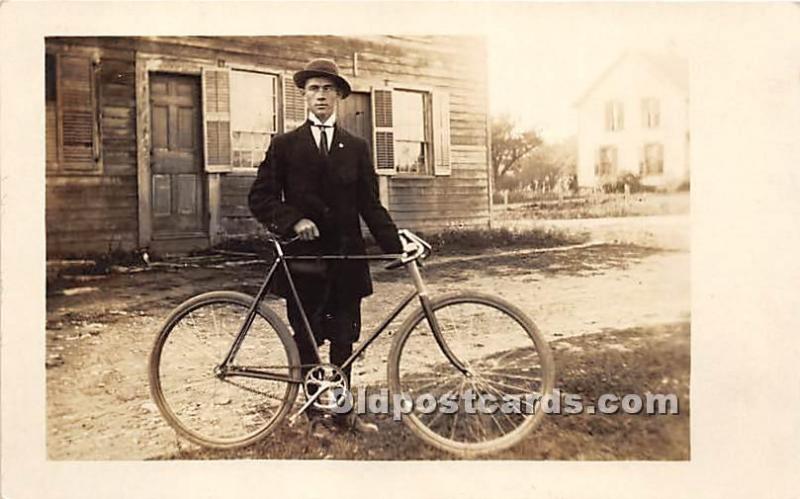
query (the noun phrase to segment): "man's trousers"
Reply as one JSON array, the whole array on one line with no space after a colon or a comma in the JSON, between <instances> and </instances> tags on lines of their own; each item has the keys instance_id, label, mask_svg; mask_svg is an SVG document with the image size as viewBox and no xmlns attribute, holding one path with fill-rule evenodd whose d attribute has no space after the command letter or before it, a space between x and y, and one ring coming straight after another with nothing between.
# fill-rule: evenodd
<instances>
[{"instance_id":1,"label":"man's trousers","mask_svg":"<svg viewBox=\"0 0 800 499\"><path fill-rule=\"evenodd\" d=\"M340 367L353 352L353 343L357 341L360 335L361 323L361 298L340 298L329 292L330 287L320 286L318 288L297 290L317 344L321 346L325 339L330 341L329 362ZM287 302L287 314L299 352L304 376L315 362L312 345L307 337L299 309L290 298ZM349 386L351 377L351 366L344 370Z\"/></svg>"}]
</instances>

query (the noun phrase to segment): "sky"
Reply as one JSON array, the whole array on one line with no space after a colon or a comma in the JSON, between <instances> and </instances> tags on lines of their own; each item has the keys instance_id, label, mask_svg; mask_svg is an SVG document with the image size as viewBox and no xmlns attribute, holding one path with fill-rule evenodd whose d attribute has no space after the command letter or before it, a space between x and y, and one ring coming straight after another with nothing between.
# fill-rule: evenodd
<instances>
[{"instance_id":1,"label":"sky","mask_svg":"<svg viewBox=\"0 0 800 499\"><path fill-rule=\"evenodd\" d=\"M493 115L505 113L515 119L521 129L536 128L547 141L556 141L577 133L577 115L572 104L624 50L668 51L690 58L700 16L691 4L564 4L506 5L483 26L488 39L490 110ZM705 15L705 22L714 22Z\"/></svg>"}]
</instances>

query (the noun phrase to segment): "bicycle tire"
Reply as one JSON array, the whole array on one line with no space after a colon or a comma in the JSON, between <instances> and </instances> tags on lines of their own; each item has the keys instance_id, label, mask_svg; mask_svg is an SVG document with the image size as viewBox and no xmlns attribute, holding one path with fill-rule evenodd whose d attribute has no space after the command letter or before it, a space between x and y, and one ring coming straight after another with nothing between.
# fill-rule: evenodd
<instances>
[{"instance_id":1,"label":"bicycle tire","mask_svg":"<svg viewBox=\"0 0 800 499\"><path fill-rule=\"evenodd\" d=\"M462 457L471 457L500 451L518 444L538 426L544 415L541 405L541 397L552 393L555 377L555 368L551 350L534 322L517 307L498 297L477 293L454 293L432 299L431 307L441 327L445 345L469 368L471 375L466 377L449 361L435 341L422 307L418 307L402 324L392 344L388 365L388 379L394 402L402 395L412 402L411 412L403 413L403 420L413 433L435 447ZM466 409L467 390L457 393L467 385L487 401L490 396L507 401L512 409L514 396L526 401L539 399L538 405L520 402L517 414L497 413L498 417L481 414L469 414ZM459 402L454 414L417 412L415 401L429 394L441 402L441 397L455 397ZM485 422L493 429L493 436L486 432L486 426L474 429L472 421ZM472 321L471 327L452 327L456 323L461 324L466 318ZM522 397L521 393L502 393L512 388L531 392ZM489 327L486 335L478 330L481 325ZM491 342L499 352L488 353ZM462 416L463 430L459 430L458 416ZM491 373L479 369L497 366ZM437 388L445 391L434 394Z\"/></svg>"},{"instance_id":2,"label":"bicycle tire","mask_svg":"<svg viewBox=\"0 0 800 499\"><path fill-rule=\"evenodd\" d=\"M178 434L203 447L226 449L242 447L262 439L280 424L294 404L300 386L295 383L236 377L222 379L214 374L214 368L222 362L241 326L254 298L243 293L228 291L216 291L195 296L176 307L166 320L156 338L149 360L149 380L152 398L166 421ZM235 360L266 362L278 372L300 379L299 355L294 340L280 318L269 308L261 305ZM267 417L268 400L273 398L278 402ZM208 357L205 365L196 366L202 355ZM210 399L206 387L213 382Z\"/></svg>"}]
</instances>

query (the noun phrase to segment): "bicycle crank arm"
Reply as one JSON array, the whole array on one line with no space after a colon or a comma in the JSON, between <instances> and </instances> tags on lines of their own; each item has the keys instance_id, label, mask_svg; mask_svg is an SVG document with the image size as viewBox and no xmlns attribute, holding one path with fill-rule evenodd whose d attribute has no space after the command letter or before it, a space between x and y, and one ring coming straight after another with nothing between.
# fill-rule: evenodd
<instances>
[{"instance_id":1,"label":"bicycle crank arm","mask_svg":"<svg viewBox=\"0 0 800 499\"><path fill-rule=\"evenodd\" d=\"M318 390L314 395L310 397L304 405L294 414L290 416L288 420L290 425L293 425L297 418L303 413L321 396L331 388L329 386L325 386Z\"/></svg>"}]
</instances>

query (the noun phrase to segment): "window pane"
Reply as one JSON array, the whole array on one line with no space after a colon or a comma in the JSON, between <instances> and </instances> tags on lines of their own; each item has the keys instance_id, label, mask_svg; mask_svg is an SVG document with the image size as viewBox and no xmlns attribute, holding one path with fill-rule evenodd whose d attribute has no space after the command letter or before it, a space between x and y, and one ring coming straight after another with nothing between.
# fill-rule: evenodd
<instances>
[{"instance_id":1,"label":"window pane","mask_svg":"<svg viewBox=\"0 0 800 499\"><path fill-rule=\"evenodd\" d=\"M421 92L396 91L394 96L393 109L394 128L396 140L425 141L425 129L424 96Z\"/></svg>"},{"instance_id":2,"label":"window pane","mask_svg":"<svg viewBox=\"0 0 800 499\"><path fill-rule=\"evenodd\" d=\"M396 141L395 146L395 157L398 171L412 173L425 173L425 167L424 144L416 141Z\"/></svg>"},{"instance_id":3,"label":"window pane","mask_svg":"<svg viewBox=\"0 0 800 499\"><path fill-rule=\"evenodd\" d=\"M272 134L266 133L252 133L237 131L233 133L233 167L257 167L264 158L267 149L271 140Z\"/></svg>"},{"instance_id":4,"label":"window pane","mask_svg":"<svg viewBox=\"0 0 800 499\"><path fill-rule=\"evenodd\" d=\"M231 126L234 131L259 132L275 132L275 84L276 76L242 71L231 71Z\"/></svg>"},{"instance_id":5,"label":"window pane","mask_svg":"<svg viewBox=\"0 0 800 499\"><path fill-rule=\"evenodd\" d=\"M263 158L272 136L276 133L276 106L275 101L276 77L272 75L242 71L231 71L231 121L235 167L257 167Z\"/></svg>"},{"instance_id":6,"label":"window pane","mask_svg":"<svg viewBox=\"0 0 800 499\"><path fill-rule=\"evenodd\" d=\"M645 146L645 173L650 174L658 174L663 173L663 146L660 144L649 144Z\"/></svg>"}]
</instances>

